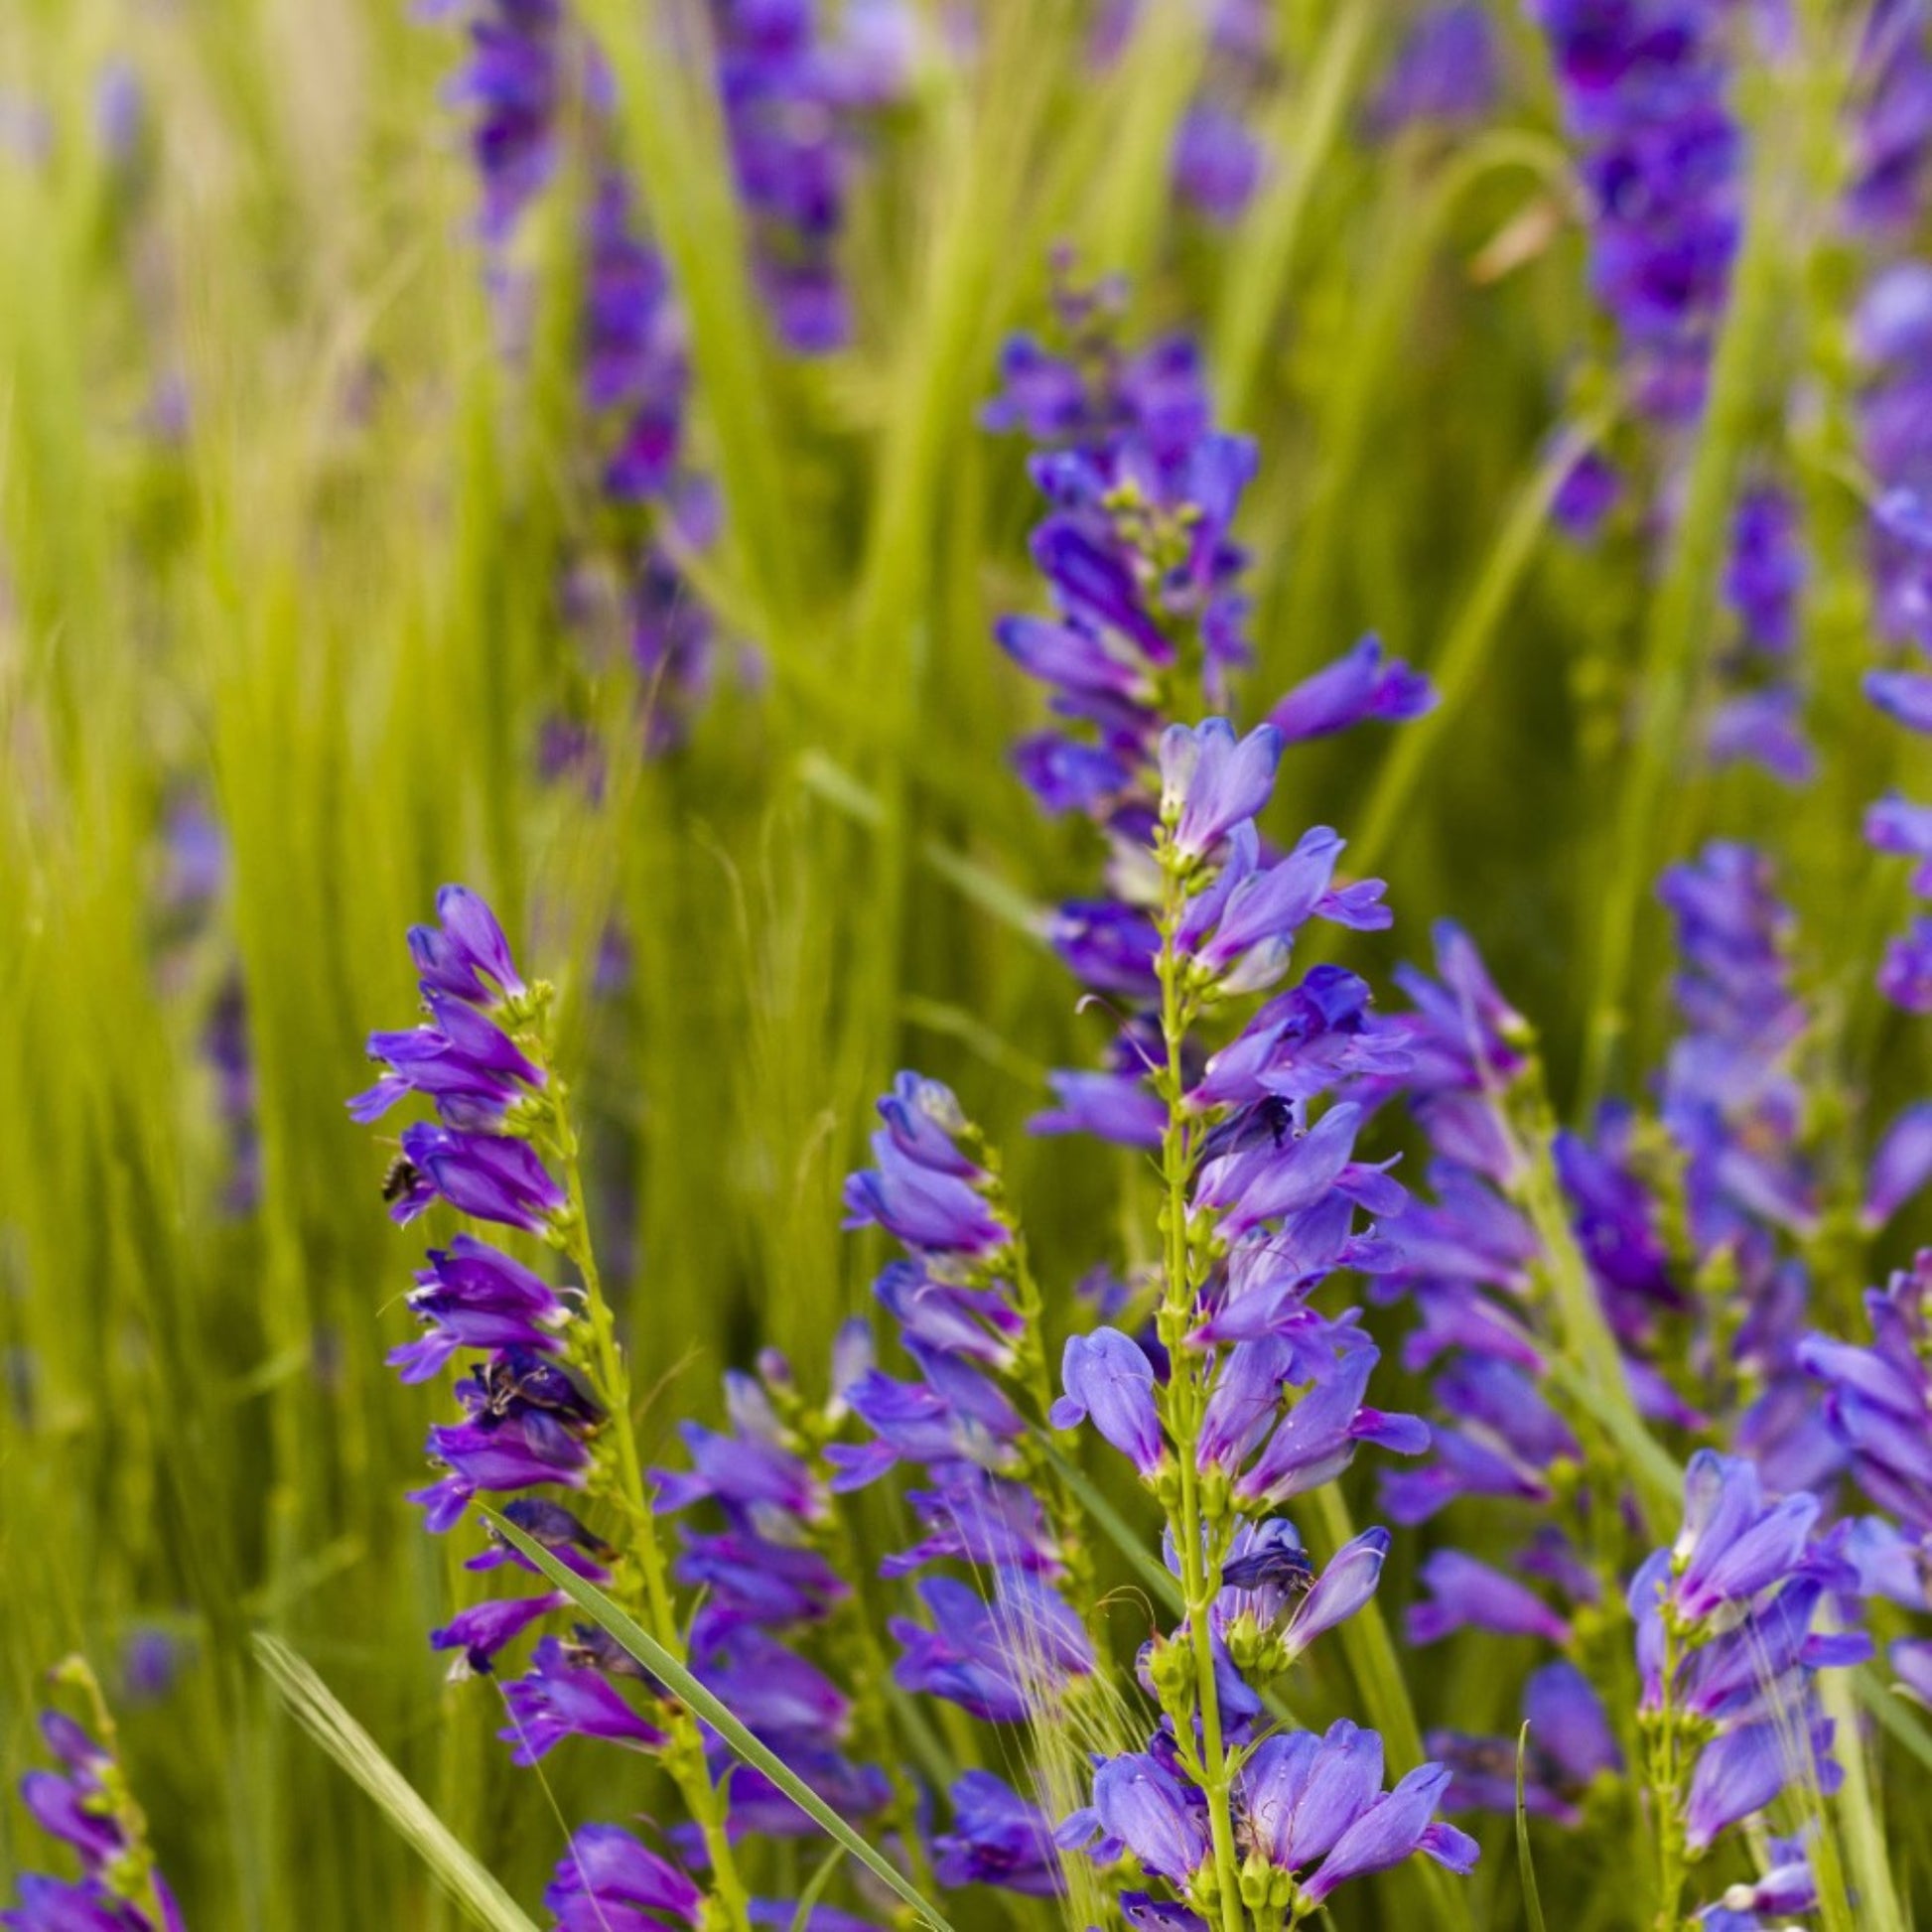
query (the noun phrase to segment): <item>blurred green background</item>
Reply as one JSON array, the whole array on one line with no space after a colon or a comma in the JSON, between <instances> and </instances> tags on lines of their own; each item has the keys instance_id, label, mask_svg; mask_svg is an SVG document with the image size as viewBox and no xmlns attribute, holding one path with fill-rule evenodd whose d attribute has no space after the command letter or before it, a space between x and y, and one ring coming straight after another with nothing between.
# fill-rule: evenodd
<instances>
[{"instance_id":1,"label":"blurred green background","mask_svg":"<svg viewBox=\"0 0 1932 1932\"><path fill-rule=\"evenodd\" d=\"M555 346L506 364L483 287L463 124L441 95L461 40L390 0L10 0L0 17L0 1765L25 1766L46 1665L81 1647L109 1680L163 1859L199 1927L441 1925L449 1915L385 1822L276 1708L246 1649L252 1628L286 1635L511 1888L533 1898L562 1829L496 1743L493 1696L445 1683L423 1633L448 1615L457 1575L403 1498L442 1397L385 1371L418 1243L389 1227L377 1194L385 1154L345 1117L369 1028L406 1024L412 993L402 934L448 878L489 894L529 966L559 982L651 1439L715 1407L718 1370L769 1339L818 1367L833 1320L865 1306L875 1252L838 1232L838 1185L894 1067L943 1075L1001 1140L1050 1288L1146 1249L1133 1161L1022 1135L1047 1066L1085 1061L1106 1036L1037 936L1035 909L1091 874L1087 836L1038 821L1005 757L1038 700L990 640L997 613L1038 607L1023 544L1035 508L1020 446L977 427L1003 335L1043 320L1050 247L1132 279L1132 330L1198 329L1227 420L1262 445L1249 511L1258 659L1248 715L1369 628L1447 685L1428 724L1292 758L1283 823L1333 822L1390 884L1396 931L1349 945L1375 977L1453 911L1546 1037L1561 1097L1575 1092L1650 565L1636 526L1583 554L1545 534L1552 437L1614 422L1545 72L1511 6L1507 104L1485 133L1368 144L1358 112L1404 16L1395 0L1284 0L1280 69L1257 111L1280 165L1238 228L1216 233L1174 208L1166 156L1203 51L1190 9L1158 10L1104 80L1084 68L1085 10L1051 0L987 0L976 70L929 69L877 135L848 237L858 344L809 366L774 353L739 256L714 115L675 71L624 95L647 207L677 270L697 344L696 459L724 489L729 533L702 588L745 650L683 749L618 759L597 798L540 776L536 735L558 705L610 727L638 700L621 651L600 654L559 618L558 563L591 518ZM1878 791L1895 735L1849 716L1803 821L1769 780L1674 763L1654 862L1724 828L1778 843L1837 949L1812 969L1881 1096L1924 1089L1925 1050L1867 992L1883 898L1847 804ZM244 1004L260 1201L240 1209L205 1031L235 985ZM1664 1012L1659 922L1644 910L1618 1077L1644 1064ZM184 910L180 828L200 806L226 848L211 901ZM618 1802L606 1763L545 1766L564 1817ZM1796 321L1761 369L1760 433L1775 441L1789 372L1811 349ZM141 101L132 145L102 140L100 88L125 72ZM43 1857L11 1805L0 1807L0 1872ZM600 992L594 967L613 918L629 939L631 973ZM1490 1717L1481 1686L1441 1682L1432 1715Z\"/></svg>"}]
</instances>

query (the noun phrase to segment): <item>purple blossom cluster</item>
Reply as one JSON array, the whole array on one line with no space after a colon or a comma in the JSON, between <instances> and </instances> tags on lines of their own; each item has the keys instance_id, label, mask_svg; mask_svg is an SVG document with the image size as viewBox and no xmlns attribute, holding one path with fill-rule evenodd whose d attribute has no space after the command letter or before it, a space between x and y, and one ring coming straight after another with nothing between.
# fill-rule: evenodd
<instances>
[{"instance_id":1,"label":"purple blossom cluster","mask_svg":"<svg viewBox=\"0 0 1932 1932\"><path fill-rule=\"evenodd\" d=\"M1740 135L1731 107L1725 9L1707 0L1534 0L1532 11L1552 50L1566 131L1576 146L1587 209L1591 287L1617 330L1633 399L1646 415L1669 425L1693 418L1701 408L1716 330L1725 302L1741 220Z\"/></svg>"},{"instance_id":2,"label":"purple blossom cluster","mask_svg":"<svg viewBox=\"0 0 1932 1932\"><path fill-rule=\"evenodd\" d=\"M1048 586L1054 614L1003 619L996 635L1009 656L1047 687L1054 725L1022 741L1015 755L1020 773L1045 812L1086 816L1107 838L1106 894L1061 904L1049 930L1055 949L1084 987L1133 1008L1104 1070L1055 1074L1056 1108L1035 1124L1044 1131L1082 1131L1134 1147L1158 1144L1160 1109L1148 1090L1158 944L1151 908L1157 877L1147 858L1167 786L1162 739L1169 720L1227 707L1235 675L1249 663L1243 553L1231 528L1256 461L1250 441L1215 430L1196 349L1182 337L1128 354L1117 344L1117 290L1063 291L1057 306L1059 350L1023 335L1006 347L1001 391L985 412L990 428L1023 431L1040 446L1029 469L1049 509L1031 537L1032 556ZM1370 638L1288 693L1271 711L1268 730L1234 753L1231 727L1215 725L1208 761L1271 775L1282 747L1344 731L1366 720L1404 721L1433 703L1432 687ZM1375 889L1332 883L1341 841L1317 830L1298 848L1312 914L1348 926L1386 924ZM1260 833L1251 833L1228 880L1233 913L1223 933L1200 937L1217 972L1268 920ZM1216 841L1190 822L1183 832L1197 857ZM1248 969L1259 986L1272 970L1259 953Z\"/></svg>"},{"instance_id":3,"label":"purple blossom cluster","mask_svg":"<svg viewBox=\"0 0 1932 1932\"><path fill-rule=\"evenodd\" d=\"M29 1872L20 1876L15 1906L0 1910L0 1925L12 1932L185 1932L185 1920L148 1844L146 1823L114 1749L110 1724L86 1666L75 1659L55 1674L92 1691L104 1743L61 1711L48 1710L40 1716L41 1738L60 1768L30 1770L21 1782L21 1802L37 1826L75 1856L80 1875L72 1880Z\"/></svg>"},{"instance_id":4,"label":"purple blossom cluster","mask_svg":"<svg viewBox=\"0 0 1932 1932\"><path fill-rule=\"evenodd\" d=\"M1283 1911L1298 1923L1345 1880L1423 1854L1457 1872L1473 1865L1474 1842L1434 1816L1450 1778L1445 1765L1419 1765L1385 1791L1383 1740L1344 1720L1320 1735L1271 1718L1264 1694L1323 1632L1360 1610L1377 1584L1389 1536L1371 1529L1342 1546L1317 1577L1285 1506L1341 1475L1363 1443L1413 1456L1429 1444L1418 1420L1377 1410L1365 1398L1378 1353L1353 1312L1323 1313L1314 1297L1337 1271L1375 1272L1386 1260L1373 1217L1399 1215L1407 1198L1386 1168L1355 1157L1363 1108L1344 1094L1395 1074L1399 1063L1365 1018L1366 987L1351 975L1322 967L1258 1009L1221 1048L1191 1067L1182 1050L1194 1030L1282 980L1299 929L1321 908L1338 840L1323 829L1272 864L1261 860L1254 820L1271 796L1282 734L1266 725L1241 742L1221 719L1196 727L1170 726L1161 743L1162 793L1149 857L1162 887L1154 915L1162 1057L1154 1069L1169 1241L1152 1343L1107 1326L1067 1341L1056 1426L1086 1421L1132 1463L1167 1515L1169 1566L1179 1582L1183 1620L1143 1649L1139 1672L1163 1719L1146 1750L1106 1758L1094 1773L1092 1804L1061 1831L1105 1864L1127 1858L1166 1899L1123 1893L1123 1907L1176 1925L1239 1924L1241 1903Z\"/></svg>"},{"instance_id":5,"label":"purple blossom cluster","mask_svg":"<svg viewBox=\"0 0 1932 1932\"><path fill-rule=\"evenodd\" d=\"M850 299L836 257L867 118L901 99L910 75L915 22L903 0L868 0L832 10L809 0L710 0L719 84L736 181L751 216L757 272L778 334L791 349L810 354L843 347L853 335Z\"/></svg>"},{"instance_id":6,"label":"purple blossom cluster","mask_svg":"<svg viewBox=\"0 0 1932 1932\"><path fill-rule=\"evenodd\" d=\"M630 180L613 156L609 74L576 26L563 0L475 0L468 13L471 56L452 83L451 96L469 114L471 147L482 187L481 225L491 281L513 335L527 335L535 292L512 265L517 236L537 200L561 178L570 115L581 112L591 155L580 214L584 239L576 376L597 496L610 512L620 569L624 632L651 704L651 729L661 743L675 737L682 712L701 699L710 681L711 623L676 566L679 549L702 550L716 533L714 493L685 462L690 376L685 327L663 258L644 236Z\"/></svg>"}]
</instances>

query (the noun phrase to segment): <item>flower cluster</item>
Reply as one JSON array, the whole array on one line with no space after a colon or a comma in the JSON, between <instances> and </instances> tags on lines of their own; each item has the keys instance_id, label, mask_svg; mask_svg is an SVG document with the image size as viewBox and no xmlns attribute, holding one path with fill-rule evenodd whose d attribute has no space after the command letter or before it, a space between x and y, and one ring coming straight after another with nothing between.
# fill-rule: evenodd
<instances>
[{"instance_id":1,"label":"flower cluster","mask_svg":"<svg viewBox=\"0 0 1932 1932\"><path fill-rule=\"evenodd\" d=\"M1848 1457L1857 1486L1880 1515L1861 1523L1853 1550L1866 1592L1918 1611L1932 1606L1926 1579L1932 1575L1932 1464L1927 1460L1928 1420L1932 1418L1932 1251L1921 1251L1910 1268L1894 1273L1884 1289L1870 1291L1864 1300L1873 1341L1864 1347L1816 1331L1801 1343L1802 1363L1821 1385L1825 1417ZM1932 1706L1932 1640L1905 1637L1891 1645L1890 1662L1905 1686L1922 1702Z\"/></svg>"},{"instance_id":2,"label":"flower cluster","mask_svg":"<svg viewBox=\"0 0 1932 1932\"><path fill-rule=\"evenodd\" d=\"M541 1135L554 1150L565 1127L537 1029L550 999L548 986L523 982L500 927L483 900L454 885L437 895L438 925L413 927L408 938L426 1018L412 1030L372 1034L368 1052L385 1069L375 1084L348 1104L353 1118L371 1123L408 1095L430 1101L437 1119L409 1124L384 1186L394 1220L406 1225L440 1201L466 1216L562 1245L577 1212L536 1143ZM483 1355L456 1384L463 1420L432 1428L427 1448L445 1474L415 1496L438 1534L457 1526L479 1494L505 1499L507 1517L583 1576L607 1582L609 1548L566 1504L534 1492L608 1485L608 1452L597 1442L606 1409L589 1382L590 1326L577 1308L513 1255L467 1232L428 1254L407 1303L426 1332L389 1356L405 1381L430 1380L463 1352ZM498 1652L565 1599L548 1589L533 1596L487 1599L459 1613L431 1642L459 1654L459 1670L489 1671ZM507 1546L494 1545L469 1567L531 1566Z\"/></svg>"},{"instance_id":3,"label":"flower cluster","mask_svg":"<svg viewBox=\"0 0 1932 1932\"><path fill-rule=\"evenodd\" d=\"M855 1763L846 1753L855 1731L854 1701L805 1653L807 1644L851 1635L834 1621L850 1608L852 1590L828 1558L843 1553L828 1479L831 1440L850 1412L841 1392L868 1372L872 1347L862 1323L851 1323L840 1333L831 1356L832 1397L822 1408L807 1406L783 1357L766 1350L757 1376L734 1373L726 1378L728 1433L683 1425L691 1469L654 1473L656 1508L666 1516L712 1504L725 1524L717 1533L686 1529L671 1575L702 1597L688 1634L690 1668L745 1724L846 1819L875 1819L896 1797L883 1768ZM733 1764L722 1740L706 1737L715 1782L726 1790L732 1836L795 1837L817 1829L759 1770ZM876 1707L865 1715L875 1733L881 1722Z\"/></svg>"},{"instance_id":4,"label":"flower cluster","mask_svg":"<svg viewBox=\"0 0 1932 1932\"><path fill-rule=\"evenodd\" d=\"M1658 1804L1666 1905L1675 1907L1682 1861L1695 1864L1728 1829L1764 1811L1793 1782L1829 1795L1841 1774L1831 1754L1832 1726L1819 1710L1812 1682L1818 1669L1855 1664L1869 1655L1869 1643L1859 1633L1834 1634L1828 1627L1832 1593L1853 1587L1857 1577L1841 1553L1844 1535L1815 1536L1820 1504L1811 1493L1767 1498L1752 1462L1704 1450L1693 1457L1686 1475L1683 1525L1674 1542L1645 1560L1628 1587L1642 1689L1639 1722L1647 1755L1649 1787Z\"/></svg>"},{"instance_id":5,"label":"flower cluster","mask_svg":"<svg viewBox=\"0 0 1932 1932\"><path fill-rule=\"evenodd\" d=\"M1567 131L1576 144L1589 208L1591 287L1618 330L1634 398L1646 414L1663 423L1680 423L1698 413L1740 227L1739 134L1728 103L1728 68L1721 9L1701 0L1534 0L1533 11L1551 47Z\"/></svg>"},{"instance_id":6,"label":"flower cluster","mask_svg":"<svg viewBox=\"0 0 1932 1932\"><path fill-rule=\"evenodd\" d=\"M1130 356L1119 350L1107 294L1060 298L1063 354L1020 337L1003 356L1004 391L986 413L992 427L1023 430L1045 447L1030 468L1051 509L1033 534L1032 553L1051 592L1054 616L1004 619L998 641L1023 669L1049 686L1056 727L1021 741L1018 768L1046 812L1084 814L1108 838L1107 896L1066 901L1051 921L1054 946L1083 986L1134 1006L1105 1070L1056 1073L1057 1107L1035 1124L1045 1131L1082 1131L1135 1147L1158 1144L1160 1111L1145 1083L1154 1032L1157 874L1147 857L1173 772L1165 772L1167 721L1225 706L1232 675L1248 662L1242 553L1230 529L1255 462L1251 443L1214 430L1197 356L1182 338ZM1290 692L1239 753L1224 722L1209 733L1205 782L1259 783L1265 799L1281 748L1370 721L1413 719L1433 703L1432 688L1370 638ZM1340 842L1323 830L1298 847L1299 871L1262 886L1263 842L1250 825L1225 882L1231 900L1222 932L1197 935L1216 974L1257 941L1272 914L1267 894L1311 887L1311 911L1345 924L1384 924L1373 890L1330 887ZM1222 827L1206 828L1197 809L1182 832L1197 859L1242 817L1238 804ZM1268 976L1259 953L1246 970Z\"/></svg>"},{"instance_id":7,"label":"flower cluster","mask_svg":"<svg viewBox=\"0 0 1932 1932\"><path fill-rule=\"evenodd\" d=\"M1803 785L1813 776L1815 759L1800 724L1801 693L1792 675L1797 643L1798 608L1806 573L1797 506L1787 489L1764 481L1743 491L1735 509L1723 592L1736 622L1734 642L1718 667L1725 693L1707 724L1707 751L1716 766L1739 759L1755 763L1789 785Z\"/></svg>"},{"instance_id":8,"label":"flower cluster","mask_svg":"<svg viewBox=\"0 0 1932 1932\"><path fill-rule=\"evenodd\" d=\"M215 1107L225 1150L224 1207L236 1215L249 1214L259 1202L262 1180L253 1056L249 1036L246 994L239 963L226 945L213 941L217 910L226 886L229 860L224 830L199 787L184 786L168 801L162 827L163 853L157 907L161 921L162 975L171 992L195 998L204 1006L198 1048L213 1080Z\"/></svg>"},{"instance_id":9,"label":"flower cluster","mask_svg":"<svg viewBox=\"0 0 1932 1932\"><path fill-rule=\"evenodd\" d=\"M1153 915L1161 1056L1150 1077L1160 1108L1167 1243L1154 1349L1108 1326L1067 1342L1056 1425L1088 1421L1132 1465L1163 1507L1183 1621L1144 1650L1140 1671L1164 1718L1149 1749L1108 1758L1095 1773L1092 1805L1068 1829L1105 1861L1127 1854L1188 1913L1234 1925L1242 1906L1301 1922L1344 1879L1423 1853L1459 1871L1473 1863L1473 1842L1433 1818L1450 1776L1446 1766L1419 1766L1384 1793L1381 1739L1343 1721L1323 1735L1269 1725L1262 1693L1323 1631L1354 1613L1374 1590L1389 1539L1377 1529L1352 1539L1317 1577L1283 1506L1339 1476L1363 1443L1414 1455L1429 1440L1416 1419L1374 1410L1364 1399L1377 1352L1351 1313L1323 1314L1312 1298L1338 1269L1374 1270L1384 1258L1369 1216L1399 1214L1406 1196L1385 1171L1353 1155L1363 1109L1341 1093L1398 1071L1388 1045L1365 1022L1366 988L1351 975L1323 968L1260 1008L1226 1045L1191 1067L1181 1051L1196 1024L1282 979L1300 926L1322 909L1339 840L1320 829L1274 863L1262 859L1253 820L1271 794L1281 735L1267 726L1240 742L1223 720L1168 730L1161 745L1163 787L1149 858L1161 888ZM1380 898L1374 883L1356 890L1364 905Z\"/></svg>"},{"instance_id":10,"label":"flower cluster","mask_svg":"<svg viewBox=\"0 0 1932 1932\"><path fill-rule=\"evenodd\" d=\"M737 183L751 216L757 272L779 334L791 348L812 354L843 346L852 333L849 298L836 259L862 119L898 99L907 83L913 19L901 0L874 0L834 10L801 0L713 0L710 9L718 63L718 83Z\"/></svg>"},{"instance_id":11,"label":"flower cluster","mask_svg":"<svg viewBox=\"0 0 1932 1932\"><path fill-rule=\"evenodd\" d=\"M925 1533L916 1545L885 1560L884 1575L905 1577L951 1559L986 1573L986 1592L946 1575L924 1575L917 1588L930 1624L898 1619L891 1628L901 1649L894 1677L904 1688L944 1698L985 1721L1019 1723L1093 1670L1093 1642L1062 1590L1083 1561L1068 1511L1045 1478L1030 1424L1041 1421L1044 1368L1035 1298L1023 1241L1005 1203L989 1150L944 1085L906 1072L879 1105L883 1125L872 1141L876 1167L853 1174L845 1187L849 1226L879 1225L907 1251L879 1276L875 1292L919 1379L904 1383L872 1364L843 1387L844 1398L873 1439L861 1447L834 1445L829 1451L841 1493L864 1487L901 1461L922 1469L927 1485L907 1495Z\"/></svg>"},{"instance_id":12,"label":"flower cluster","mask_svg":"<svg viewBox=\"0 0 1932 1932\"><path fill-rule=\"evenodd\" d=\"M474 0L469 20L472 53L451 91L470 114L471 145L483 188L482 227L494 283L513 331L526 333L534 291L512 266L519 230L538 198L562 176L569 111L582 109L591 155L579 217L584 231L576 374L594 478L592 490L612 524L625 634L650 703L651 732L660 744L675 736L681 713L702 697L710 677L711 625L676 566L678 550L701 550L714 539L717 519L713 492L685 464L685 425L690 377L683 322L662 256L642 235L630 180L614 158L609 114L610 78L560 0Z\"/></svg>"},{"instance_id":13,"label":"flower cluster","mask_svg":"<svg viewBox=\"0 0 1932 1932\"><path fill-rule=\"evenodd\" d=\"M29 1872L20 1877L17 1904L0 1912L0 1924L13 1932L185 1932L185 1921L149 1846L146 1822L115 1751L113 1725L88 1665L74 1657L56 1669L55 1680L80 1689L89 1696L100 1742L71 1718L50 1709L40 1719L41 1737L61 1768L32 1770L22 1780L21 1797L27 1811L44 1832L72 1850L81 1869L77 1881Z\"/></svg>"},{"instance_id":14,"label":"flower cluster","mask_svg":"<svg viewBox=\"0 0 1932 1932\"><path fill-rule=\"evenodd\" d=\"M1932 466L1927 458L1932 417L1932 271L1915 261L1892 268L1872 283L1860 312L1859 336L1869 378L1863 401L1865 456L1879 492L1872 521L1872 551L1880 628L1898 654L1895 661L1865 675L1864 693L1882 714L1916 736L1932 734L1932 670L1925 667L1932 645ZM1912 890L1919 899L1932 899L1932 805L1894 790L1871 807L1865 822L1865 839L1877 850L1913 861ZM1911 1012L1932 1012L1932 914L1921 912L1893 942L1881 967L1879 985L1890 1001Z\"/></svg>"}]
</instances>

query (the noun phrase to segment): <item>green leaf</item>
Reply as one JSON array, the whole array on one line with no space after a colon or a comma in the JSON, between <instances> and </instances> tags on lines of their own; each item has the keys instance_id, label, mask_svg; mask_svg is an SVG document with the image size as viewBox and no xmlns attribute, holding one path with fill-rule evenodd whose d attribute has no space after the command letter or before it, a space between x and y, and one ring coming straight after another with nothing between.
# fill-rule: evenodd
<instances>
[{"instance_id":1,"label":"green leaf","mask_svg":"<svg viewBox=\"0 0 1932 1932\"><path fill-rule=\"evenodd\" d=\"M953 1932L946 1918L914 1885L818 1796L788 1765L759 1740L676 1657L600 1590L559 1562L554 1555L497 1512L479 1505L493 1530L611 1635L630 1655L655 1675L680 1701L712 1726L738 1756L764 1775L841 1846L917 1912L937 1932Z\"/></svg>"},{"instance_id":2,"label":"green leaf","mask_svg":"<svg viewBox=\"0 0 1932 1932\"><path fill-rule=\"evenodd\" d=\"M844 1856L843 1848L835 1844L819 1863L800 1895L789 1932L807 1932L812 1910L821 1896Z\"/></svg>"},{"instance_id":3,"label":"green leaf","mask_svg":"<svg viewBox=\"0 0 1932 1932\"><path fill-rule=\"evenodd\" d=\"M402 1838L417 1852L440 1884L473 1922L496 1932L536 1932L536 1927L498 1882L455 1837L299 1654L272 1634L256 1633L252 1640L255 1654L291 1713L325 1750L382 1810Z\"/></svg>"},{"instance_id":4,"label":"green leaf","mask_svg":"<svg viewBox=\"0 0 1932 1932\"><path fill-rule=\"evenodd\" d=\"M1530 1932L1546 1932L1546 1924L1540 1900L1529 1836L1525 1789L1525 1765L1530 1726L1527 1719L1520 1727L1516 1763L1515 1830L1526 1914Z\"/></svg>"}]
</instances>

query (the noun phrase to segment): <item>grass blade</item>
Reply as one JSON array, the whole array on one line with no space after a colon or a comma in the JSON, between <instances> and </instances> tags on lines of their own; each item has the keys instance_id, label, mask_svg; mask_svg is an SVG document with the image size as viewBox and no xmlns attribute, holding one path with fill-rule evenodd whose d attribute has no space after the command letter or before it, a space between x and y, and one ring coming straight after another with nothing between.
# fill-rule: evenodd
<instances>
[{"instance_id":1,"label":"grass blade","mask_svg":"<svg viewBox=\"0 0 1932 1932\"><path fill-rule=\"evenodd\" d=\"M338 1764L381 1810L471 1921L493 1932L537 1932L536 1926L471 1852L460 1843L300 1655L277 1637L258 1632L253 1640L256 1656L292 1715Z\"/></svg>"},{"instance_id":2,"label":"grass blade","mask_svg":"<svg viewBox=\"0 0 1932 1932\"><path fill-rule=\"evenodd\" d=\"M564 1566L547 1550L494 1510L481 1510L492 1529L666 1686L681 1701L715 1730L742 1760L762 1773L833 1839L918 1913L937 1932L953 1932L946 1918L915 1886L815 1793L675 1657L603 1592Z\"/></svg>"},{"instance_id":3,"label":"grass blade","mask_svg":"<svg viewBox=\"0 0 1932 1932\"><path fill-rule=\"evenodd\" d=\"M1526 1720L1519 1730L1515 1780L1515 1831L1526 1915L1530 1932L1546 1932L1546 1923L1541 1905L1528 1831L1528 1816L1525 1797L1525 1767L1530 1725Z\"/></svg>"}]
</instances>

